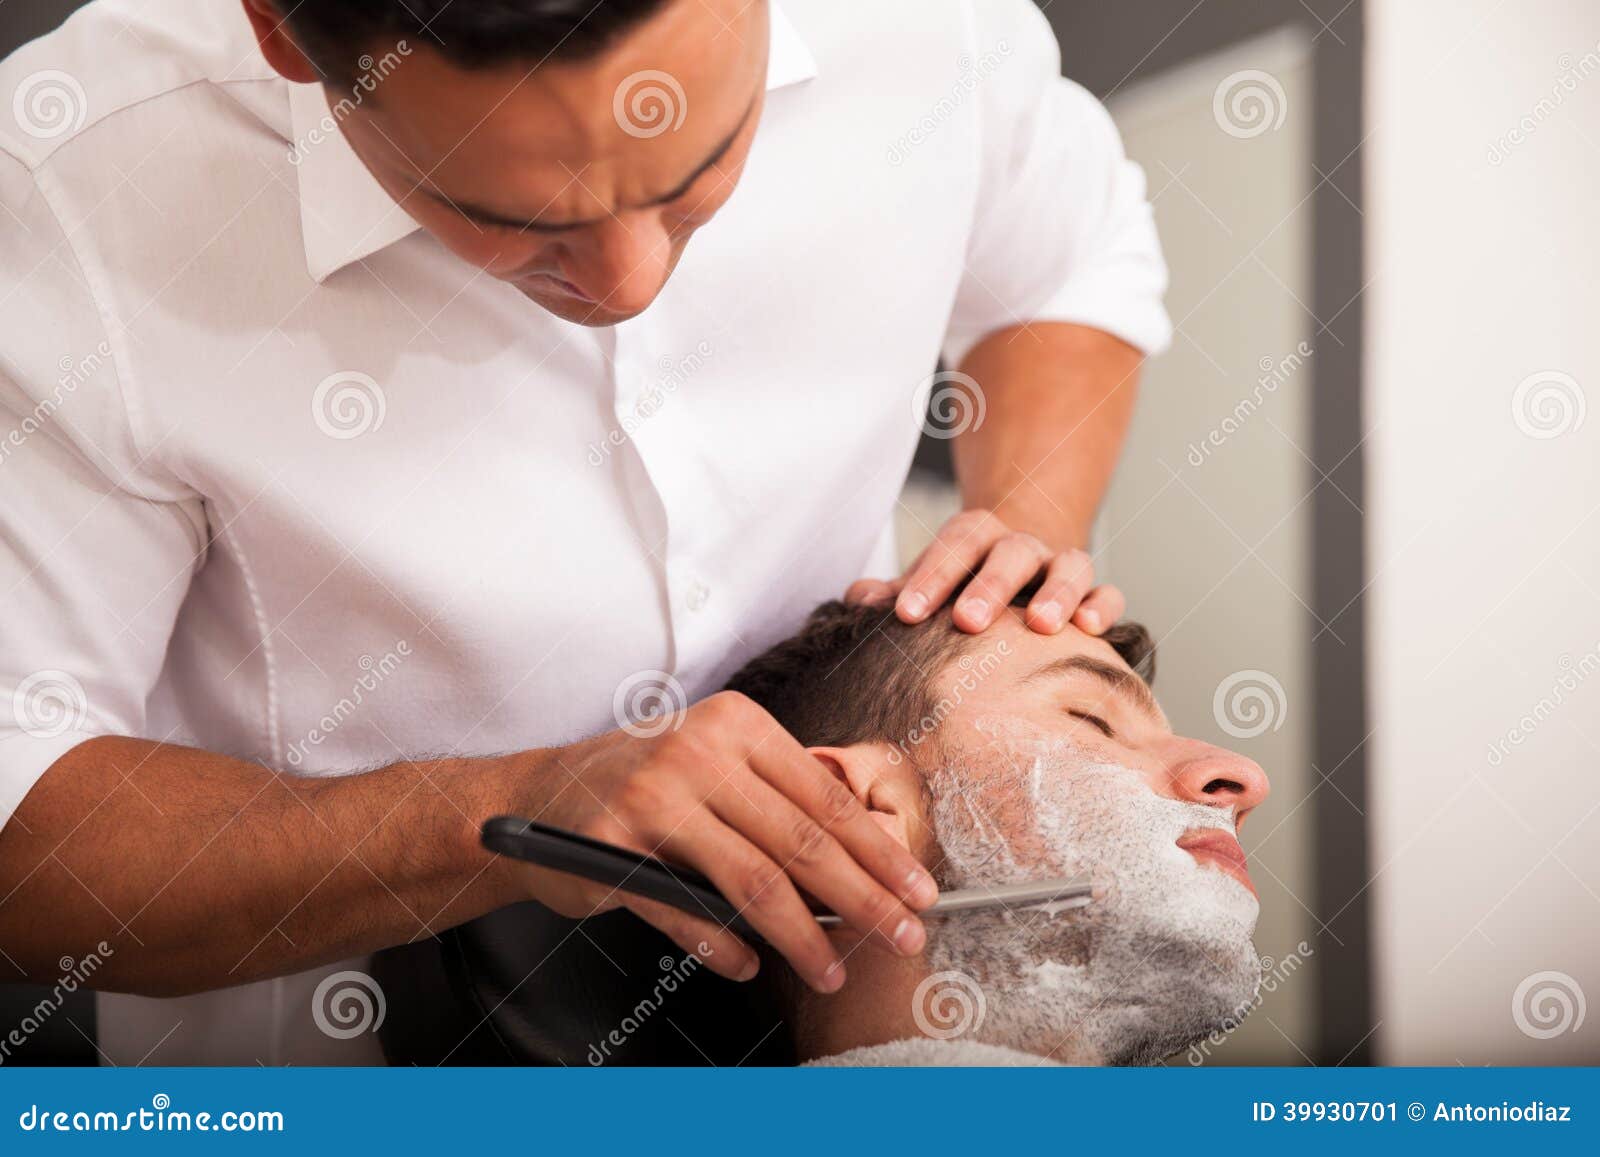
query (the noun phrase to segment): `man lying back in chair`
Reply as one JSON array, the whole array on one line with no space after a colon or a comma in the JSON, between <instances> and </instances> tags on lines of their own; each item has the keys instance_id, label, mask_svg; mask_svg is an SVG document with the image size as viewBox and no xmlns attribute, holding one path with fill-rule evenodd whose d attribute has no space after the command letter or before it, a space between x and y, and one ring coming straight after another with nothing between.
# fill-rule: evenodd
<instances>
[{"instance_id":1,"label":"man lying back in chair","mask_svg":"<svg viewBox=\"0 0 1600 1157\"><path fill-rule=\"evenodd\" d=\"M763 958L766 981L779 986L802 1060L835 1064L1122 1064L1155 1062L1230 1022L1255 996L1260 966L1251 939L1259 907L1235 829L1269 791L1263 770L1241 755L1174 734L1151 692L1154 647L1144 627L1122 623L1096 639L1069 626L1054 637L1028 631L1015 609L981 637L962 634L947 611L909 627L887 610L832 602L819 607L802 631L744 666L729 686L757 701L840 777L878 820L928 866L943 889L981 887L1063 876L1092 878L1104 891L1088 907L994 910L927 918L928 946L920 958L893 957L836 934L850 977L841 992L823 997L790 980L780 958Z\"/></svg>"}]
</instances>

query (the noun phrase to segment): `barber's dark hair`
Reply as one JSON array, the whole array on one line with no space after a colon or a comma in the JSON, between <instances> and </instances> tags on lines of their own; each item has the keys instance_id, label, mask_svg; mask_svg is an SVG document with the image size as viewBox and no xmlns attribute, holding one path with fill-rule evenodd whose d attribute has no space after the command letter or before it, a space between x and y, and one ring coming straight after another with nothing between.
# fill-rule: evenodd
<instances>
[{"instance_id":1,"label":"barber's dark hair","mask_svg":"<svg viewBox=\"0 0 1600 1157\"><path fill-rule=\"evenodd\" d=\"M806 746L840 746L875 741L898 743L925 730L924 720L938 712L931 686L934 676L950 663L983 650L985 635L969 635L953 625L947 608L917 625L904 624L890 607L851 606L836 600L819 605L798 633L751 660L732 677L726 688L745 694L767 710L792 735ZM1153 684L1156 646L1145 626L1122 621L1101 636L1140 677ZM1033 589L1019 595L1012 605L1025 606Z\"/></svg>"},{"instance_id":2,"label":"barber's dark hair","mask_svg":"<svg viewBox=\"0 0 1600 1157\"><path fill-rule=\"evenodd\" d=\"M364 53L385 51L403 39L413 49L425 45L459 66L473 68L523 61L533 63L545 59L580 60L597 55L631 27L654 14L667 0L281 0L281 9L297 41L330 80L348 79L362 70L356 62Z\"/></svg>"}]
</instances>

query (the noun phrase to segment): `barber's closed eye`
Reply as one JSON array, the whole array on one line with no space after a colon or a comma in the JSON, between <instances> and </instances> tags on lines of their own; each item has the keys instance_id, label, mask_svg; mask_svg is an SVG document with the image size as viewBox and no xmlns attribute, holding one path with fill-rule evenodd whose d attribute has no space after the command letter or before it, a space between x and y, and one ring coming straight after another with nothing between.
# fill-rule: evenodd
<instances>
[{"instance_id":1,"label":"barber's closed eye","mask_svg":"<svg viewBox=\"0 0 1600 1157\"><path fill-rule=\"evenodd\" d=\"M1108 738L1116 739L1114 731L1104 719L1094 714L1069 708L1067 713L1073 717L1088 723L1098 729Z\"/></svg>"}]
</instances>

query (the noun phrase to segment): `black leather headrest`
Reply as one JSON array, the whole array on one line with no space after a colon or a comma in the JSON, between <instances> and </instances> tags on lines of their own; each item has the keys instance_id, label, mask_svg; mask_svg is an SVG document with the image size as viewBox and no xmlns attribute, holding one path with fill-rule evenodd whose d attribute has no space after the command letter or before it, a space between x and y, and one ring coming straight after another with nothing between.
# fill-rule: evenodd
<instances>
[{"instance_id":1,"label":"black leather headrest","mask_svg":"<svg viewBox=\"0 0 1600 1157\"><path fill-rule=\"evenodd\" d=\"M743 984L723 980L631 913L618 911L580 921L566 919L533 902L506 907L432 939L382 952L374 963L374 975L386 995L387 1013L380 1035L390 1064L451 1065L559 1064L574 1065L793 1065L794 1039L771 990L759 981Z\"/></svg>"}]
</instances>

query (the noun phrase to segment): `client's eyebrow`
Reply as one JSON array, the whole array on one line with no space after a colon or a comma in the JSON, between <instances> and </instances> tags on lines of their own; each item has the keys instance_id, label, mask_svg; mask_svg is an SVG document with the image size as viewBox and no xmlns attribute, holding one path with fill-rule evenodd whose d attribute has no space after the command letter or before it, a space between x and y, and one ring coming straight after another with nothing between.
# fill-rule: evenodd
<instances>
[{"instance_id":1,"label":"client's eyebrow","mask_svg":"<svg viewBox=\"0 0 1600 1157\"><path fill-rule=\"evenodd\" d=\"M1027 675L1020 681L1024 683L1055 677L1063 677L1075 674L1087 674L1106 684L1112 691L1128 700L1139 710L1154 719L1163 718L1151 690L1144 680L1131 671L1086 655L1076 655L1047 662Z\"/></svg>"}]
</instances>

